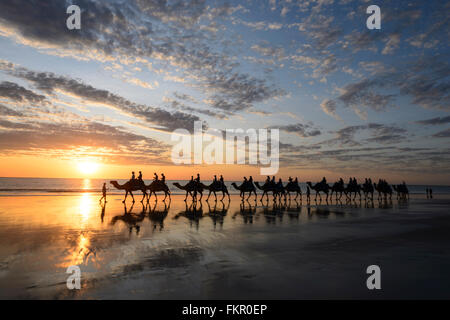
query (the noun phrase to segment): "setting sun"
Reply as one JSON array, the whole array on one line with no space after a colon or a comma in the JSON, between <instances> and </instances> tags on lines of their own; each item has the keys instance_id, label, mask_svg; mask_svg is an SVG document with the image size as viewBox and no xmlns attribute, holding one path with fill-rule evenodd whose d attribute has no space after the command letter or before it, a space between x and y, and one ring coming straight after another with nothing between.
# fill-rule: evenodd
<instances>
[{"instance_id":1,"label":"setting sun","mask_svg":"<svg viewBox=\"0 0 450 320\"><path fill-rule=\"evenodd\" d=\"M99 164L94 162L88 161L82 161L84 162L79 162L77 165L79 171L84 174L90 174L94 173L98 170Z\"/></svg>"}]
</instances>

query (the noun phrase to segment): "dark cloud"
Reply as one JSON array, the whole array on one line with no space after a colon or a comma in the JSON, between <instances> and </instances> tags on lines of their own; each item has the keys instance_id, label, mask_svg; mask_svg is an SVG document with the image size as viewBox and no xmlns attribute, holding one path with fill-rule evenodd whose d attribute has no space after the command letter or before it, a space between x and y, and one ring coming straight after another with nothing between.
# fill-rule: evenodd
<instances>
[{"instance_id":1,"label":"dark cloud","mask_svg":"<svg viewBox=\"0 0 450 320\"><path fill-rule=\"evenodd\" d=\"M406 140L407 130L402 128L376 123L371 123L364 125L348 126L334 132L337 137L323 142L332 145L334 144L354 146L360 146L370 142L385 144L397 143ZM369 132L370 136L369 138L362 138L358 139L357 133ZM362 133L361 136L364 137Z\"/></svg>"},{"instance_id":2,"label":"dark cloud","mask_svg":"<svg viewBox=\"0 0 450 320\"><path fill-rule=\"evenodd\" d=\"M443 138L447 138L450 137L450 128L445 130L444 130L437 133L432 136L434 137Z\"/></svg>"},{"instance_id":3,"label":"dark cloud","mask_svg":"<svg viewBox=\"0 0 450 320\"><path fill-rule=\"evenodd\" d=\"M313 126L312 124L306 123L308 124L296 123L298 124L294 124L279 126L272 126L270 127L271 129L276 128L285 132L290 133L294 133L304 138L309 137L317 136L321 134L321 131Z\"/></svg>"},{"instance_id":4,"label":"dark cloud","mask_svg":"<svg viewBox=\"0 0 450 320\"><path fill-rule=\"evenodd\" d=\"M189 130L193 129L194 122L201 119L196 116L182 112L169 112L160 108L143 105L134 103L122 97L105 90L96 88L77 80L47 72L36 72L23 68L7 68L0 63L0 68L17 77L28 80L38 89L48 94L54 94L56 89L62 90L64 92L92 102L110 105L117 109L141 119L150 124L162 127L161 129L167 131L172 131L179 128L184 128ZM30 99L36 96L40 98L40 100L44 100L44 96L33 95L22 88L13 92L16 92L27 93ZM17 88L17 85L8 83L7 88ZM2 91L0 85L0 95ZM10 89L6 92L12 92Z\"/></svg>"},{"instance_id":5,"label":"dark cloud","mask_svg":"<svg viewBox=\"0 0 450 320\"><path fill-rule=\"evenodd\" d=\"M416 121L417 124L428 125L438 125L443 124L450 123L450 116L445 116L447 117L438 117L430 119L424 120Z\"/></svg>"},{"instance_id":6,"label":"dark cloud","mask_svg":"<svg viewBox=\"0 0 450 320\"><path fill-rule=\"evenodd\" d=\"M21 102L40 103L45 100L45 96L36 94L32 91L25 88L15 83L13 83L8 81L4 81L0 83L0 97L8 98L16 102Z\"/></svg>"},{"instance_id":7,"label":"dark cloud","mask_svg":"<svg viewBox=\"0 0 450 320\"><path fill-rule=\"evenodd\" d=\"M0 115L6 116L10 116L19 117L23 115L21 112L14 110L5 106L1 104L0 105Z\"/></svg>"},{"instance_id":8,"label":"dark cloud","mask_svg":"<svg viewBox=\"0 0 450 320\"><path fill-rule=\"evenodd\" d=\"M65 12L67 4L60 0L42 1L17 0L12 4L3 1L0 5L0 22L6 25L27 40L28 44L37 47L54 47L76 57L99 59L104 62L103 56L128 60L151 59L181 69L182 76L210 97L211 106L233 112L245 109L257 103L285 93L271 85L267 85L265 81L237 71L239 64L225 54L216 52L210 47L209 32L199 27L199 20L203 17L211 19L229 14L237 10L225 4L214 9L208 8L203 0L178 1L148 0L99 2L91 0L81 0L76 2L82 10L82 28L73 32L65 27Z\"/></svg>"}]
</instances>

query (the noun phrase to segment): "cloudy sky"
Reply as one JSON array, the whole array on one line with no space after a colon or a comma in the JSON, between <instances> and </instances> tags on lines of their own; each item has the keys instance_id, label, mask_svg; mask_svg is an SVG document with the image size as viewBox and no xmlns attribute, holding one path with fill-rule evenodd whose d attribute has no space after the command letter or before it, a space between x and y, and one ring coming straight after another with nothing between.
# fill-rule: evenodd
<instances>
[{"instance_id":1,"label":"cloudy sky","mask_svg":"<svg viewBox=\"0 0 450 320\"><path fill-rule=\"evenodd\" d=\"M183 179L198 171L207 177L218 172L233 180L249 174L258 176L259 168L252 166L174 166L170 159L172 131L178 128L192 129L194 120L203 120L205 128L280 128L280 176L297 175L301 180L353 176L387 177L394 182L404 180L414 183L450 184L450 70L449 29L450 3L446 1L359 0L249 1L158 0L76 1L5 0L0 3L0 176L77 177L76 163L87 159L102 165L96 176L126 178L131 170L143 169L150 177L155 170L164 170L169 179ZM366 8L375 3L382 9L381 30L368 30ZM66 9L72 3L82 9L80 30L68 30Z\"/></svg>"}]
</instances>

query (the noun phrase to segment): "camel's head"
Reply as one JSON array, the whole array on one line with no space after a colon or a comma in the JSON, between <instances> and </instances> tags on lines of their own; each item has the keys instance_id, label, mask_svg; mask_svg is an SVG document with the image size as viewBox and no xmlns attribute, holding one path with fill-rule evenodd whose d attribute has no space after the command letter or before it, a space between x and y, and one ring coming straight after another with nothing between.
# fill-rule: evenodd
<instances>
[{"instance_id":1,"label":"camel's head","mask_svg":"<svg viewBox=\"0 0 450 320\"><path fill-rule=\"evenodd\" d=\"M118 182L116 181L110 181L110 184L114 185L112 186L117 186L118 184Z\"/></svg>"}]
</instances>

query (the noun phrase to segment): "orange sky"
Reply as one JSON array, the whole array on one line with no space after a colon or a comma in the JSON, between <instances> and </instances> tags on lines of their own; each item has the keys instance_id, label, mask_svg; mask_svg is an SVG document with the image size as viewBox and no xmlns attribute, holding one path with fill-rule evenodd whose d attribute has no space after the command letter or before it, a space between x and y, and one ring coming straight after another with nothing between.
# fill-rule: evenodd
<instances>
[{"instance_id":1,"label":"orange sky","mask_svg":"<svg viewBox=\"0 0 450 320\"><path fill-rule=\"evenodd\" d=\"M160 173L163 172L168 180L186 180L198 172L203 180L211 180L214 174L219 175L223 173L225 180L242 181L242 177L251 175L257 180L264 180L265 177L259 175L259 167L255 167L240 165L233 165L175 166L148 166L137 165L133 166L127 165L98 164L98 169L93 174L86 174L81 172L78 167L78 162L74 160L65 160L53 158L45 158L29 156L17 157L4 157L0 158L0 177L38 177L61 178L92 178L107 179L112 178L121 179L125 179L129 178L133 169L136 173L140 170L142 171L146 180L152 179L154 172ZM342 176L345 180L351 175L361 179L365 177L370 177L374 180L382 177L387 178L390 183L399 183L404 180L411 184L448 184L448 177L436 173L434 177L417 175L413 177L403 176L397 173L391 173L381 172L377 169L373 169L364 173L355 171L346 173L342 172L336 173L326 170L296 169L280 168L277 176L286 180L289 176L298 177L300 181L320 181L325 175L330 183Z\"/></svg>"}]
</instances>

